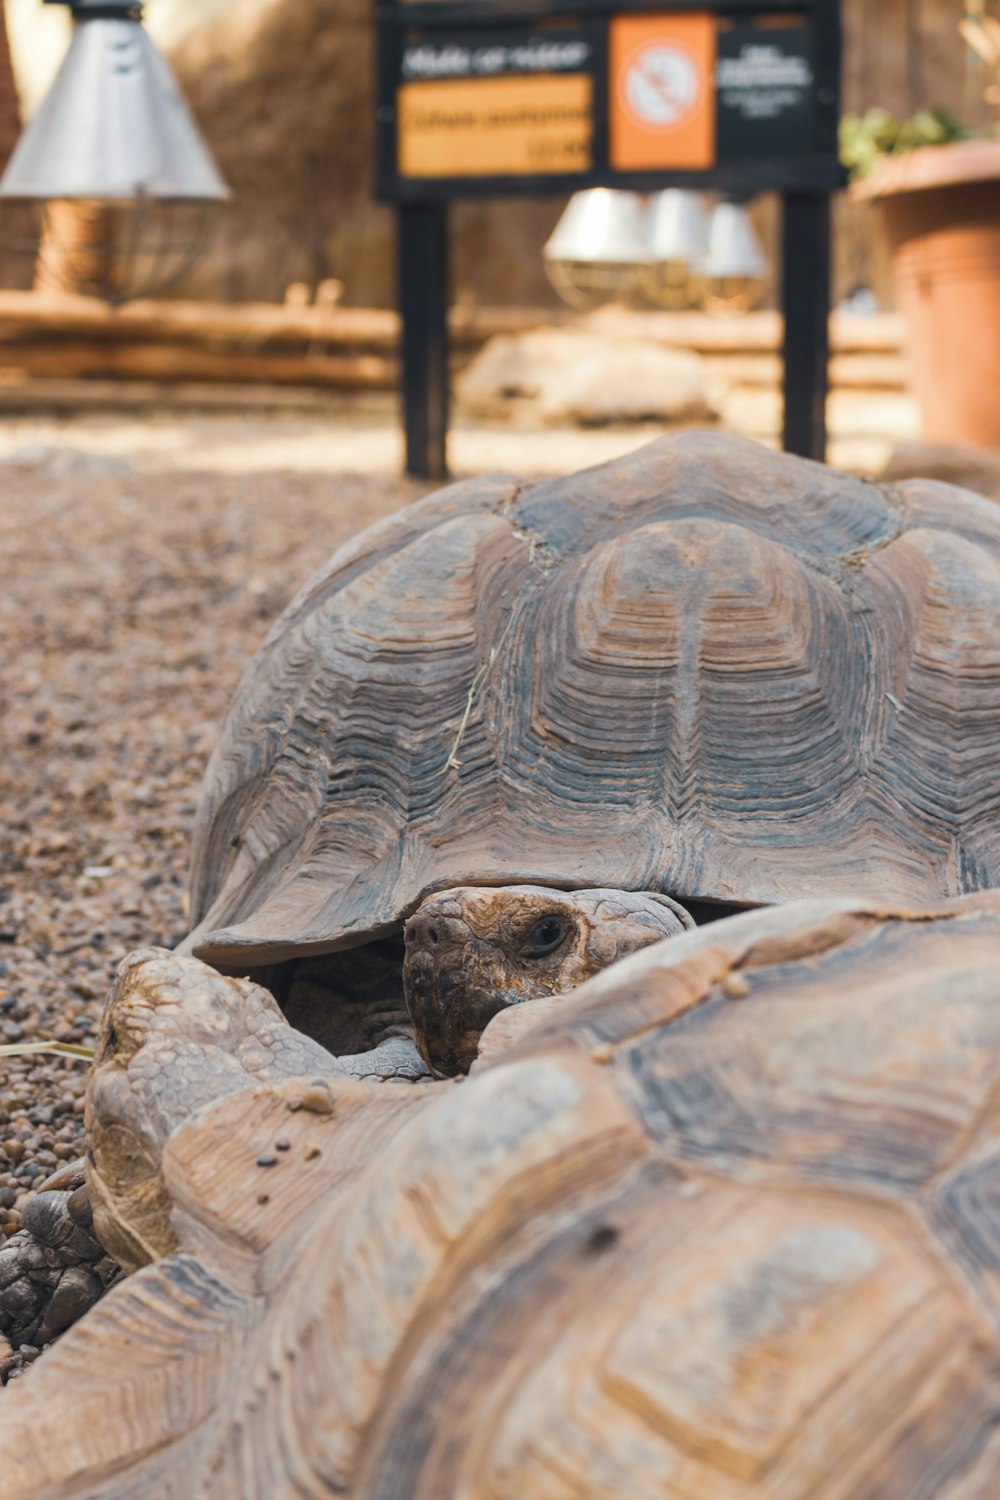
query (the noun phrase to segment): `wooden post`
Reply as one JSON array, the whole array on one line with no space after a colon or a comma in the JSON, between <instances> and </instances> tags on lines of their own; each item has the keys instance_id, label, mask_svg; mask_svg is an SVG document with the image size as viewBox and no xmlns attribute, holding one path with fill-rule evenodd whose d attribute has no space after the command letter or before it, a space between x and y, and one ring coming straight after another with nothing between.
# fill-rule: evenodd
<instances>
[{"instance_id":1,"label":"wooden post","mask_svg":"<svg viewBox=\"0 0 1000 1500\"><path fill-rule=\"evenodd\" d=\"M441 480L447 477L448 385L448 326L447 208L444 202L401 204L398 210L398 278L402 333L402 373L407 475Z\"/></svg>"},{"instance_id":2,"label":"wooden post","mask_svg":"<svg viewBox=\"0 0 1000 1500\"><path fill-rule=\"evenodd\" d=\"M829 336L831 266L830 227L830 199L827 193L796 192L785 195L783 232L784 394L783 446L786 451L823 462L827 443L826 407L828 388Z\"/></svg>"}]
</instances>

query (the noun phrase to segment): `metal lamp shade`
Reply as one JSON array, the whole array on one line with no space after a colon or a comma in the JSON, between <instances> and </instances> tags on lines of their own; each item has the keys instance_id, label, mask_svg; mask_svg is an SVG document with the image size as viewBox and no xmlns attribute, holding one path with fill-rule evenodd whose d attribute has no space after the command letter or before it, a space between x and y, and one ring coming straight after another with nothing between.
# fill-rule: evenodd
<instances>
[{"instance_id":1,"label":"metal lamp shade","mask_svg":"<svg viewBox=\"0 0 1000 1500\"><path fill-rule=\"evenodd\" d=\"M721 280L762 278L766 271L766 261L745 207L741 204L720 202L711 216L707 251L699 266L701 275Z\"/></svg>"},{"instance_id":2,"label":"metal lamp shade","mask_svg":"<svg viewBox=\"0 0 1000 1500\"><path fill-rule=\"evenodd\" d=\"M187 202L223 201L230 195L178 90L168 65L137 21L100 17L78 21L69 50L50 92L21 137L0 183L0 197L11 199L58 200L82 199L110 203L141 199Z\"/></svg>"},{"instance_id":3,"label":"metal lamp shade","mask_svg":"<svg viewBox=\"0 0 1000 1500\"><path fill-rule=\"evenodd\" d=\"M648 264L651 259L641 202L637 194L605 188L595 188L577 193L570 200L543 252L547 261L558 263L629 266Z\"/></svg>"},{"instance_id":4,"label":"metal lamp shade","mask_svg":"<svg viewBox=\"0 0 1000 1500\"><path fill-rule=\"evenodd\" d=\"M681 262L689 264L701 263L708 249L709 229L708 216L703 198L698 192L682 189L667 189L653 195L648 208L647 235L652 259L657 262Z\"/></svg>"}]
</instances>

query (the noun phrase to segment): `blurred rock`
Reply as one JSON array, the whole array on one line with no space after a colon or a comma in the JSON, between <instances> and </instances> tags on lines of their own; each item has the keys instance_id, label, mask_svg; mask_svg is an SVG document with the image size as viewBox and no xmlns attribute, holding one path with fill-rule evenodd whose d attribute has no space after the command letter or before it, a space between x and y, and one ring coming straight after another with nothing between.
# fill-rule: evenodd
<instances>
[{"instance_id":1,"label":"blurred rock","mask_svg":"<svg viewBox=\"0 0 1000 1500\"><path fill-rule=\"evenodd\" d=\"M961 446L906 443L895 450L879 477L885 482L895 482L909 478L927 478L961 486L992 500L1000 500L1000 452Z\"/></svg>"},{"instance_id":2,"label":"blurred rock","mask_svg":"<svg viewBox=\"0 0 1000 1500\"><path fill-rule=\"evenodd\" d=\"M477 416L500 417L528 413L552 424L568 422L587 425L650 420L664 422L704 421L714 417L703 360L698 355L633 339L609 339L575 329L540 328L523 335L494 337L456 380L458 406Z\"/></svg>"}]
</instances>

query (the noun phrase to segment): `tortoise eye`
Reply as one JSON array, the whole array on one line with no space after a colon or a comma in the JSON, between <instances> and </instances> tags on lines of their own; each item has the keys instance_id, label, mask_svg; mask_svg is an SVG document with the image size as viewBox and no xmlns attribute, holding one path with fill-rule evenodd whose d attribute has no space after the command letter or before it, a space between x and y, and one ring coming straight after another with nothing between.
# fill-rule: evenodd
<instances>
[{"instance_id":1,"label":"tortoise eye","mask_svg":"<svg viewBox=\"0 0 1000 1500\"><path fill-rule=\"evenodd\" d=\"M550 915L539 920L530 931L525 942L524 956L528 958L537 958L553 952L565 939L570 929L570 925L563 917Z\"/></svg>"}]
</instances>

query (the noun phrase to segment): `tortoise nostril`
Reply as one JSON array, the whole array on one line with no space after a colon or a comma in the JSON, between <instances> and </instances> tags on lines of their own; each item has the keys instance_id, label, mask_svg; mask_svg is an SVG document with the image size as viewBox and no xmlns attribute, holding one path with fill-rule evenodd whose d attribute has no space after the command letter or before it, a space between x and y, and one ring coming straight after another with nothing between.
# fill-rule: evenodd
<instances>
[{"instance_id":1,"label":"tortoise nostril","mask_svg":"<svg viewBox=\"0 0 1000 1500\"><path fill-rule=\"evenodd\" d=\"M459 947L470 935L463 921L446 915L439 910L426 913L418 913L408 921L406 932L407 954L414 959L419 955L429 956L433 953L435 962L439 962L442 953L451 950L452 946Z\"/></svg>"}]
</instances>

